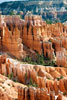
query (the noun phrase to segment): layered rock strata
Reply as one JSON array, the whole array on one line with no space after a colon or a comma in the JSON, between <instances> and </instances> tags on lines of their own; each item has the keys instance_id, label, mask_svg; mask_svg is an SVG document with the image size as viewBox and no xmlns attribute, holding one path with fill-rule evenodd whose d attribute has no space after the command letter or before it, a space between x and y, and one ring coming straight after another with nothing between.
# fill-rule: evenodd
<instances>
[{"instance_id":1,"label":"layered rock strata","mask_svg":"<svg viewBox=\"0 0 67 100\"><path fill-rule=\"evenodd\" d=\"M67 48L67 26L64 26L64 25L60 23L53 24L49 25L51 24L46 24L45 21L44 22L40 16L30 15L32 16L25 16L25 19L23 20L21 20L19 16L5 16L1 18L0 19L0 51L3 51L8 52L18 58L23 58L24 56L23 44L27 46L29 48L37 52L41 55L42 53L45 57L49 57L48 58L56 60L57 65L59 66L66 67L67 65L67 56L66 58L67 54L66 52Z\"/></svg>"},{"instance_id":2,"label":"layered rock strata","mask_svg":"<svg viewBox=\"0 0 67 100\"><path fill-rule=\"evenodd\" d=\"M32 95L35 97L33 97L34 99L33 100L36 100L36 98L37 98L40 96L40 98L38 99L37 100L41 100L42 100L41 93L42 95L45 99L43 100L46 100L48 97L48 100L52 100L50 99L52 95L54 96L51 98L55 98L56 95L60 94L64 95L67 91L67 69L62 67L63 68L59 67L55 68L56 67L47 67L40 65L36 65L24 64L20 64L19 62L12 60L14 59L9 59L4 56L0 56L0 74L1 74L5 75L9 77L9 75L11 79L18 79L18 81L28 86L33 86L37 88L21 88L23 89L19 88L18 92L19 90L19 94L18 98L20 98L20 99L17 99L20 100L32 100L32 96ZM24 98L25 95L27 97L25 97L26 99L21 99L22 98ZM20 92L21 90L22 92L21 94ZM53 91L54 95L52 94ZM32 93L33 93L33 94L29 94ZM64 99L59 99L62 100ZM40 95L39 94L40 92ZM21 95L21 98L20 97ZM29 98L31 99L28 99Z\"/></svg>"},{"instance_id":3,"label":"layered rock strata","mask_svg":"<svg viewBox=\"0 0 67 100\"><path fill-rule=\"evenodd\" d=\"M54 93L48 93L48 91L46 89L42 88L43 89L32 87L28 87L24 85L17 82L18 83L16 83L11 80L10 80L6 77L0 74L0 100L48 100L46 99L51 100L67 100L67 99L64 95L63 97L62 94L60 94L56 96L55 95Z\"/></svg>"},{"instance_id":4,"label":"layered rock strata","mask_svg":"<svg viewBox=\"0 0 67 100\"><path fill-rule=\"evenodd\" d=\"M18 87L24 88L23 87L25 88L26 86L22 84L13 82L13 81L4 76L0 74L0 100L18 100Z\"/></svg>"}]
</instances>

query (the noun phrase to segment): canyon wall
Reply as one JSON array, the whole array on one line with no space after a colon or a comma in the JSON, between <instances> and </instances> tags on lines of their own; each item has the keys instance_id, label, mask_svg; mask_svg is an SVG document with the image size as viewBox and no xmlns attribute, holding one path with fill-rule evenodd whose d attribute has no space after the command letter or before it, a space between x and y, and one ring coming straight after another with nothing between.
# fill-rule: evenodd
<instances>
[{"instance_id":1,"label":"canyon wall","mask_svg":"<svg viewBox=\"0 0 67 100\"><path fill-rule=\"evenodd\" d=\"M9 90L9 87L11 87L12 93L9 91L9 93L11 94L7 96L4 91L0 92L3 93L8 97L10 97L14 91L13 98L14 99L10 99L11 100L15 100L14 97L15 97L19 100L67 100L66 95L67 97L66 91L67 93L67 69L62 67L63 68L59 67L55 68L56 67L47 67L40 65L36 65L24 64L20 64L19 62L9 58L6 58L5 54L4 56L0 56L0 74L5 75L6 76L13 80L14 81L18 83L12 83L14 82L10 81L7 81L3 84L6 84L2 86L4 86L4 89ZM0 79L1 79L1 75L0 75ZM4 79L4 78L3 77L2 82ZM7 79L8 78L5 78L6 81ZM20 83L24 83L21 85ZM2 90L0 87L0 91ZM5 100L8 100L9 100L9 98L7 99ZM3 99L0 100L4 100L6 99ZM1 85L2 84L0 80ZM2 97L1 95L0 98ZM19 84L18 82L19 82L20 82ZM12 84L14 85L11 85ZM10 86L7 86L8 85ZM7 94L7 91L6 92Z\"/></svg>"},{"instance_id":2,"label":"canyon wall","mask_svg":"<svg viewBox=\"0 0 67 100\"><path fill-rule=\"evenodd\" d=\"M17 20L17 18L14 18L11 20L11 17L4 18L3 21L2 20L0 21L1 23L0 23L0 51L2 51L2 52L7 52L7 53L10 53L12 55L18 58L22 58L22 55L23 55L23 44L22 44L22 39L20 38L20 32L17 26L13 26L15 24L16 25L16 23L14 23L14 21L16 19ZM13 25L12 24L10 24L10 22L14 23ZM7 20L10 20L7 22ZM19 17L18 17L19 18ZM9 24L8 24L9 23ZM10 27L11 26L11 27Z\"/></svg>"},{"instance_id":3,"label":"canyon wall","mask_svg":"<svg viewBox=\"0 0 67 100\"><path fill-rule=\"evenodd\" d=\"M60 94L57 96L56 97L54 93L46 94L48 92L46 90L42 88L43 89L37 88L37 89L34 87L28 87L20 83L16 83L4 76L0 74L0 100L47 100L45 99L52 100L67 100L65 96L62 96L62 94Z\"/></svg>"},{"instance_id":4,"label":"canyon wall","mask_svg":"<svg viewBox=\"0 0 67 100\"><path fill-rule=\"evenodd\" d=\"M57 67L47 66L37 65L25 64L21 64L19 61L8 58L5 55L1 56L0 57L0 100L67 100L67 27L60 23L52 24L46 24L45 21L42 20L40 16L36 16L30 15L32 16L25 16L25 19L23 20L18 16L5 16L0 18L0 52L5 52L10 54L20 59L24 58L25 54L24 47L25 45L29 51L32 50L38 52L41 56L43 53L44 57L50 58L51 60L55 60L57 65L63 67ZM10 78L11 80L7 79ZM5 77L6 76L8 77ZM12 80L14 81L11 81Z\"/></svg>"},{"instance_id":5,"label":"canyon wall","mask_svg":"<svg viewBox=\"0 0 67 100\"><path fill-rule=\"evenodd\" d=\"M1 45L0 47L1 51L5 51L6 53L6 51L15 56L18 58L23 58L24 55L23 44L29 48L37 52L41 55L43 54L46 57L51 59L55 59L58 66L62 66L66 67L67 65L67 52L66 54L67 46L67 26L64 26L64 25L60 23L52 24L46 24L45 21L42 20L41 16L33 15L29 16L25 16L25 19L23 20L19 18L21 17L17 16L7 16L0 18L0 35L1 33L0 38L1 36L0 41L0 45Z\"/></svg>"}]
</instances>

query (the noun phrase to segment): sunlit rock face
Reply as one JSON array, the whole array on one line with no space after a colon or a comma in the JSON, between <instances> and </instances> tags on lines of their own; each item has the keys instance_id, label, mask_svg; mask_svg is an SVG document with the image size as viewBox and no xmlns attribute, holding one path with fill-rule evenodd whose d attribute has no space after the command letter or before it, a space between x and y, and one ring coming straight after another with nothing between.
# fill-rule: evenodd
<instances>
[{"instance_id":1,"label":"sunlit rock face","mask_svg":"<svg viewBox=\"0 0 67 100\"><path fill-rule=\"evenodd\" d=\"M32 49L32 50L37 52L41 55L43 54L45 57L56 60L56 62L58 66L62 66L66 67L67 65L67 56L66 58L67 54L66 52L67 48L67 26L64 26L64 25L60 23L52 24L46 24L46 22L42 20L41 16L35 15L26 15L24 20L22 20L19 16L13 15L15 16L1 16L0 19L0 50L6 52L8 52L17 58L21 58L21 59L25 57L25 52L23 48L24 45L30 49Z\"/></svg>"},{"instance_id":2,"label":"sunlit rock face","mask_svg":"<svg viewBox=\"0 0 67 100\"><path fill-rule=\"evenodd\" d=\"M34 55L32 55L33 57L36 53L35 52L37 52L41 55L43 54L45 58L50 58L51 60L55 60L58 67L55 67L49 66L48 67L40 65L25 64L21 64L19 61L9 58L8 59L6 55L0 55L0 100L67 100L67 59L67 27L60 23L52 24L46 24L45 21L42 20L41 16L33 15L29 16L25 16L25 19L23 20L18 16L1 16L0 19L0 51L8 53L12 55L17 58L21 59L24 58L30 51L29 56L35 50ZM25 46L26 46L28 52L25 52L24 47ZM33 50L31 53L30 50ZM61 67L58 66L63 66ZM8 79L10 78L11 80Z\"/></svg>"},{"instance_id":3,"label":"sunlit rock face","mask_svg":"<svg viewBox=\"0 0 67 100\"><path fill-rule=\"evenodd\" d=\"M25 88L26 86L17 82L17 83L14 82L8 78L0 74L0 100L18 100L18 87ZM20 100L20 99L19 98L19 100Z\"/></svg>"},{"instance_id":4,"label":"sunlit rock face","mask_svg":"<svg viewBox=\"0 0 67 100\"><path fill-rule=\"evenodd\" d=\"M20 64L19 61L13 60L15 59L8 58L7 59L5 55L1 56L0 57L0 100L5 100L6 97L6 100L67 100L67 94L65 94L67 91L67 69L62 67L48 67L40 65L23 64ZM9 76L7 77L9 78L5 77L5 76ZM21 84L19 83L20 81L21 83ZM11 80L8 79L10 78ZM6 75L4 76L2 75Z\"/></svg>"},{"instance_id":5,"label":"sunlit rock face","mask_svg":"<svg viewBox=\"0 0 67 100\"><path fill-rule=\"evenodd\" d=\"M37 16L26 16L25 19L25 24L23 26L23 32L21 36L23 43L28 47L34 50L35 51L37 51L40 55L42 54L46 57L51 59L55 59L57 63L58 66L62 66L66 67L67 65L66 50L67 45L66 44L66 39L67 33L66 35L67 31L67 26L64 26L64 25L60 23L53 24L49 25L51 24L46 24L42 19L41 17ZM59 62L61 63L58 63Z\"/></svg>"},{"instance_id":6,"label":"sunlit rock face","mask_svg":"<svg viewBox=\"0 0 67 100\"><path fill-rule=\"evenodd\" d=\"M23 54L23 48L22 39L20 37L20 31L18 27L18 26L20 22L19 23L20 19L19 16L15 16L11 17L12 16L6 16L8 17L4 17L3 22L4 23L1 22L0 28L1 32L0 30L1 37L0 40L1 48L0 46L1 51L6 52L11 54L17 58L22 58ZM2 18L1 19L2 21Z\"/></svg>"}]
</instances>

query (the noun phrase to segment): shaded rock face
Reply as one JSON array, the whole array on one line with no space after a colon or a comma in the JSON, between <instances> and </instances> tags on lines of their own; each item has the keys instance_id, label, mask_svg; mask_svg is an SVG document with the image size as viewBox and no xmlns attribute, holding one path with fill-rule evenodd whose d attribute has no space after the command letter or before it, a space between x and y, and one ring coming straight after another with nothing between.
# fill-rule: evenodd
<instances>
[{"instance_id":1,"label":"shaded rock face","mask_svg":"<svg viewBox=\"0 0 67 100\"><path fill-rule=\"evenodd\" d=\"M1 51L8 52L14 56L18 58L24 58L25 54L24 50L23 49L23 43L27 47L37 52L41 55L42 53L45 57L56 60L56 62L58 66L62 66L66 67L67 65L67 56L66 58L67 54L66 52L67 48L67 26L64 26L64 25L60 23L53 24L49 25L51 24L46 24L42 19L40 16L36 16L33 15L29 16L25 16L25 19L23 20L21 20L19 16L7 16L0 18L0 46L1 44L0 49Z\"/></svg>"},{"instance_id":2,"label":"shaded rock face","mask_svg":"<svg viewBox=\"0 0 67 100\"><path fill-rule=\"evenodd\" d=\"M39 65L22 64L21 64L18 62L12 59L5 58L7 57L5 56L0 56L0 74L2 74L9 77L9 78L13 80L16 79L16 81L17 81L29 86L29 87L24 86L20 84L18 85L21 87L17 88L18 93L17 91L18 97L17 95L18 100L56 100L55 97L56 96L59 96L56 98L58 98L58 100L63 100L62 98L64 93L65 94L67 90L67 69L62 67L63 68L59 67L55 68L56 67L47 67ZM11 83L10 81L9 80L8 84L9 82L11 87ZM61 95L61 99L60 98L59 94ZM10 99L5 99L8 100ZM15 90L15 87L14 88Z\"/></svg>"}]
</instances>

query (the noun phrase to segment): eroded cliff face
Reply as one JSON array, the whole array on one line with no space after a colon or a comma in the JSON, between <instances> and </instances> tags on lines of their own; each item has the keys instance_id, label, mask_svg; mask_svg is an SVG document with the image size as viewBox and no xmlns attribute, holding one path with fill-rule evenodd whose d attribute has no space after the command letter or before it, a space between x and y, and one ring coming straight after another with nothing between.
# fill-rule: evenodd
<instances>
[{"instance_id":1,"label":"eroded cliff face","mask_svg":"<svg viewBox=\"0 0 67 100\"><path fill-rule=\"evenodd\" d=\"M7 52L13 55L13 56L16 56L18 58L22 57L22 53L23 53L23 44L22 44L22 39L20 38L20 32L16 26L14 29L11 30L10 27L8 26L8 23L5 23L5 22L2 24L2 21L0 26L1 33L0 34L1 34L0 43L1 45L0 45L0 50L4 52ZM2 25L2 28L1 28L1 25ZM3 24L5 24L3 25ZM9 19L8 19L9 20ZM7 25L6 25L7 24Z\"/></svg>"},{"instance_id":2,"label":"eroded cliff face","mask_svg":"<svg viewBox=\"0 0 67 100\"><path fill-rule=\"evenodd\" d=\"M40 16L36 16L32 15L30 16L25 16L25 19L23 20L21 20L19 16L7 16L0 18L0 51L8 52L14 56L18 58L24 58L25 56L25 52L23 48L24 45L30 49L31 49L37 52L41 55L42 54L46 57L52 59L54 59L56 62L58 66L62 66L66 67L67 65L67 52L66 54L67 46L67 26L64 26L64 25L60 23L53 24L49 25L51 24L46 24L45 21L44 22Z\"/></svg>"},{"instance_id":3,"label":"eroded cliff face","mask_svg":"<svg viewBox=\"0 0 67 100\"><path fill-rule=\"evenodd\" d=\"M39 89L41 88L29 87L28 87L22 84L13 82L13 81L4 76L0 74L0 100L67 100L67 98L65 96L61 96L63 95L59 93L59 95L55 96L55 94L53 92L49 93L48 93L47 89L43 88Z\"/></svg>"},{"instance_id":4,"label":"eroded cliff face","mask_svg":"<svg viewBox=\"0 0 67 100\"><path fill-rule=\"evenodd\" d=\"M26 86L17 82L17 83L14 82L8 78L0 74L0 100L18 100L18 87L25 88Z\"/></svg>"},{"instance_id":5,"label":"eroded cliff face","mask_svg":"<svg viewBox=\"0 0 67 100\"><path fill-rule=\"evenodd\" d=\"M40 16L27 16L26 15L25 20L21 20L19 16L6 16L1 18L0 19L0 51L8 53L20 59L24 58L28 54L34 57L36 55L35 51L39 53L41 56L43 53L44 57L46 57L55 60L57 65L63 67L54 67L48 66L48 67L40 65L22 64L19 61L8 58L5 55L1 56L0 57L0 74L3 74L1 75L0 76L0 100L67 100L67 26L65 26L60 23L48 25L42 20ZM26 49L28 50L24 50L24 46L28 47ZM11 80L7 79L10 78ZM6 76L1 76L4 75ZM16 82L18 83L15 83Z\"/></svg>"},{"instance_id":6,"label":"eroded cliff face","mask_svg":"<svg viewBox=\"0 0 67 100\"><path fill-rule=\"evenodd\" d=\"M21 38L22 38L24 44L28 47L36 51L41 55L42 54L44 54L44 56L49 58L51 59L55 59L57 63L58 66L62 66L66 67L67 65L67 60L66 56L67 56L66 52L67 46L67 26L64 26L64 25L60 23L52 24L50 25L45 23L41 18L42 17L34 16L26 16L25 19L25 24L23 26L23 33Z\"/></svg>"},{"instance_id":7,"label":"eroded cliff face","mask_svg":"<svg viewBox=\"0 0 67 100\"><path fill-rule=\"evenodd\" d=\"M21 64L18 61L15 61L16 60L10 59L10 58L6 58L6 56L0 56L0 74L5 75L5 76L8 76L10 79L12 79L13 81L20 82L26 85L25 86L18 83L18 84L11 81L8 81L7 78L4 78L4 76L2 76L3 77L3 79L0 77L1 81L0 82L1 83L1 88L3 84L5 84L4 91L3 92L4 93L4 91L5 91L5 93L7 93L7 95L9 97L9 95L12 96L13 98L16 97L18 100L67 100L66 96L67 96L67 68L63 68L63 67L57 67L56 69L55 67L46 67L46 66L42 66L42 65L30 65L30 64ZM6 82L4 83L2 81L5 81L6 80ZM9 91L9 94L6 92ZM5 87L7 91L5 91ZM1 99L1 100L5 100L5 99ZM12 91L9 91L11 89ZM9 99L6 99L6 100L9 100ZM11 100L14 100L14 99L11 99ZM8 87L7 85L9 85ZM15 89L17 89L16 91ZM16 85L18 85L16 86ZM15 87L17 87L15 88ZM12 92L12 91L14 91ZM0 75L1 76L1 75ZM9 84L10 84L10 85ZM18 87L19 86L19 87ZM1 89L0 89L1 90ZM13 90L12 89L13 89ZM5 94L6 95L6 94ZM12 95L13 94L13 95ZM1 97L0 97L1 98Z\"/></svg>"}]
</instances>

